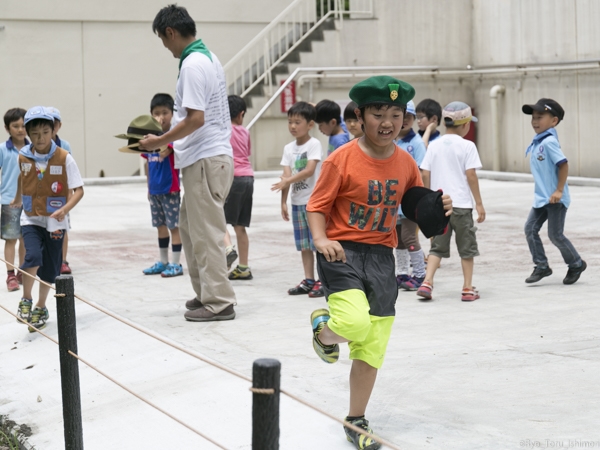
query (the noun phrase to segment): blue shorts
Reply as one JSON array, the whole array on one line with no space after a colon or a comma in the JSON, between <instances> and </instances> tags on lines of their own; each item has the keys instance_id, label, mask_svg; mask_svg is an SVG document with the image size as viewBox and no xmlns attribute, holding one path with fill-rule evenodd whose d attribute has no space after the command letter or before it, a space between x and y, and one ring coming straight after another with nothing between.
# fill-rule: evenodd
<instances>
[{"instance_id":1,"label":"blue shorts","mask_svg":"<svg viewBox=\"0 0 600 450\"><path fill-rule=\"evenodd\" d=\"M155 227L166 225L168 229L178 228L179 224L179 216L181 199L180 198L180 192L178 191L166 194L149 195L149 201L151 209L152 219L152 226Z\"/></svg>"},{"instance_id":2,"label":"blue shorts","mask_svg":"<svg viewBox=\"0 0 600 450\"><path fill-rule=\"evenodd\" d=\"M21 238L21 233L20 218L22 210L22 207L16 208L11 207L8 205L1 205L1 228L0 235L3 240L15 240Z\"/></svg>"},{"instance_id":3,"label":"blue shorts","mask_svg":"<svg viewBox=\"0 0 600 450\"><path fill-rule=\"evenodd\" d=\"M295 241L297 250L300 251L307 250L316 251L308 225L306 207L306 205L292 205L292 216Z\"/></svg>"},{"instance_id":4,"label":"blue shorts","mask_svg":"<svg viewBox=\"0 0 600 450\"><path fill-rule=\"evenodd\" d=\"M21 227L25 248L25 258L21 269L35 267L39 267L37 271L37 276L44 281L48 283L54 283L56 277L60 275L60 270L62 262L62 248L65 230L58 230L53 232L49 232L44 228L34 225L25 225Z\"/></svg>"}]
</instances>

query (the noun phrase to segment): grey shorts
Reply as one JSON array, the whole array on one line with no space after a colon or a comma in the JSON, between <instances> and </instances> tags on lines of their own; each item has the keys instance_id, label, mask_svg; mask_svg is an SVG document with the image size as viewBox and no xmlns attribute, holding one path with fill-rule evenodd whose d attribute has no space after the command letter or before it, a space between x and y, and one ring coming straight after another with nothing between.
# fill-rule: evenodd
<instances>
[{"instance_id":1,"label":"grey shorts","mask_svg":"<svg viewBox=\"0 0 600 450\"><path fill-rule=\"evenodd\" d=\"M149 199L152 217L152 226L155 227L166 225L168 229L179 228L180 202L181 204L180 193L179 191L167 194L149 195Z\"/></svg>"},{"instance_id":2,"label":"grey shorts","mask_svg":"<svg viewBox=\"0 0 600 450\"><path fill-rule=\"evenodd\" d=\"M1 239L6 240L13 240L21 238L21 233L20 218L22 210L22 207L17 208L13 208L8 205L2 205L1 208L0 229Z\"/></svg>"},{"instance_id":3,"label":"grey shorts","mask_svg":"<svg viewBox=\"0 0 600 450\"><path fill-rule=\"evenodd\" d=\"M432 241L430 254L443 258L450 258L450 243L453 231L456 235L455 239L459 255L463 259L471 258L479 255L476 237L476 226L474 225L471 208L453 208L449 223L447 232L443 235L435 236Z\"/></svg>"}]
</instances>

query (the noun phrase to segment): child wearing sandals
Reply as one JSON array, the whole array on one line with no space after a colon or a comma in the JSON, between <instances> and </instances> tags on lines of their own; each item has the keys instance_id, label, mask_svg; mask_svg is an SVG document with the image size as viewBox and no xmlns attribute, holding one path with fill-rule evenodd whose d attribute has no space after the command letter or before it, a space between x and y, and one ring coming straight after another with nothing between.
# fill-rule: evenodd
<instances>
[{"instance_id":1,"label":"child wearing sandals","mask_svg":"<svg viewBox=\"0 0 600 450\"><path fill-rule=\"evenodd\" d=\"M461 301L475 301L480 296L472 284L474 257L479 255L472 214L474 198L478 215L477 223L485 221L485 212L481 198L476 170L482 167L475 144L462 138L468 133L471 122L477 122L477 118L472 115L471 108L463 102L452 102L443 109L442 116L447 131L443 137L431 142L421 165L424 186L434 190L441 190L453 199L453 213L450 217L448 231L444 234L433 238L429 255L425 279L417 291L417 295L424 300L432 300L433 280L441 259L450 257L450 243L452 232L456 233L456 243L461 262L464 279Z\"/></svg>"}]
</instances>

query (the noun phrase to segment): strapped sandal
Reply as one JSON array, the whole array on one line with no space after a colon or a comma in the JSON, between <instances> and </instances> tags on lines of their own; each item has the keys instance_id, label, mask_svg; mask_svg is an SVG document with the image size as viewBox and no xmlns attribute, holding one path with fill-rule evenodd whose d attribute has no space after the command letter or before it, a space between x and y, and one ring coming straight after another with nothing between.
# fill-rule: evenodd
<instances>
[{"instance_id":1,"label":"strapped sandal","mask_svg":"<svg viewBox=\"0 0 600 450\"><path fill-rule=\"evenodd\" d=\"M424 300L431 300L432 298L432 292L433 288L432 284L426 281L423 281L421 285L418 289L417 292L417 296Z\"/></svg>"},{"instance_id":2,"label":"strapped sandal","mask_svg":"<svg viewBox=\"0 0 600 450\"><path fill-rule=\"evenodd\" d=\"M468 288L463 289L461 295L461 300L464 301L471 302L469 301L474 301L480 298L480 296L478 292L474 286L470 289L466 289Z\"/></svg>"}]
</instances>

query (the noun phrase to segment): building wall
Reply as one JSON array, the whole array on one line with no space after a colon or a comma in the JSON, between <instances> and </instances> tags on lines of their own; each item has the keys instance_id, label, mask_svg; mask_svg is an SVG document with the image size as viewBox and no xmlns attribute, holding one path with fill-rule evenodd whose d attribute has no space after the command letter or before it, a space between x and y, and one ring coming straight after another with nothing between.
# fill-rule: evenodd
<instances>
[{"instance_id":1,"label":"building wall","mask_svg":"<svg viewBox=\"0 0 600 450\"><path fill-rule=\"evenodd\" d=\"M415 2L375 0L375 20L346 20L338 31L325 31L325 41L312 43L313 53L303 53L299 64L290 66L290 72L296 67L367 66L434 66L463 69L470 65L474 67L536 63L554 63L592 59L600 60L600 2L593 0L501 0L497 1L477 0L440 3L434 0ZM455 100L462 100L473 106L480 121L477 125L477 142L484 168L492 169L492 125L490 121L490 89L497 84L505 85L506 92L499 102L501 141L501 169L506 171L529 172L529 162L524 152L534 135L529 118L520 111L524 103L534 103L541 97L554 98L566 109L565 119L557 128L564 152L569 160L571 175L600 177L600 153L595 148L595 123L598 119L597 106L600 102L600 69L595 70L526 72L512 74L473 76L440 76L433 74L416 78L399 72L397 76L412 83L416 89L415 103L425 98L434 98L443 105ZM297 90L302 99L316 102L324 97L344 103L350 87L362 78L358 75L341 80L324 79L304 82ZM260 132L270 133L266 126L254 131L261 146L256 152L266 152L260 162L275 161L283 141L279 132L271 134L271 139L259 137ZM275 126L275 118L280 117L280 127L285 127L285 116L279 112L277 103L269 113L271 127Z\"/></svg>"},{"instance_id":2,"label":"building wall","mask_svg":"<svg viewBox=\"0 0 600 450\"><path fill-rule=\"evenodd\" d=\"M115 151L121 142L112 136L122 132L132 118L147 113L150 99L155 92L174 93L178 64L151 31L153 16L166 2L154 0L121 2L115 1L65 0L61 2L1 0L0 15L0 65L12 69L0 71L0 112L14 106L55 105L65 117L61 135L73 144L74 152L85 176L97 176L102 169L107 176L131 175L139 167L138 158ZM338 29L325 32L325 41L312 43L312 53L302 53L300 65L307 67L350 66L433 66L459 68L538 62L550 63L586 59L600 59L600 2L593 0L459 0L443 3L438 0L404 1L374 0L375 19L345 19ZM567 115L557 129L573 175L600 176L600 153L593 147L597 105L600 101L600 70L573 72L531 72L515 74L456 77L404 77L417 87L416 101L430 96L443 104L460 98L473 106L481 120L477 126L478 145L485 169L492 168L489 90L497 83L506 86L506 94L500 99L502 170L529 171L524 151L533 136L528 117L521 113L521 105L548 96L562 103ZM252 2L225 0L218 2L199 1L187 6L198 24L198 33L224 64L283 9L291 0L256 0ZM253 130L255 167L260 170L277 168L282 146L290 140L286 117L276 104ZM298 87L298 98L315 102L323 98L348 102L347 91L360 77L308 82Z\"/></svg>"},{"instance_id":3,"label":"building wall","mask_svg":"<svg viewBox=\"0 0 600 450\"><path fill-rule=\"evenodd\" d=\"M125 176L133 174L140 166L136 155L118 153L117 149L122 142L112 136L125 131L130 121L137 116L148 113L151 97L158 92L174 93L177 76L177 62L152 32L151 25L155 15L168 2L155 0L129 1L105 0L101 2L88 0L63 0L59 2L2 0L0 7L0 24L5 27L0 33L0 106L0 113L16 106L27 108L38 104L55 106L61 110L63 125L60 135L72 144L74 155L84 176L93 177L103 171L106 176ZM289 4L288 0L255 0L248 2L222 0L218 2L196 1L187 6L191 15L197 22L198 35L224 64Z\"/></svg>"}]
</instances>

